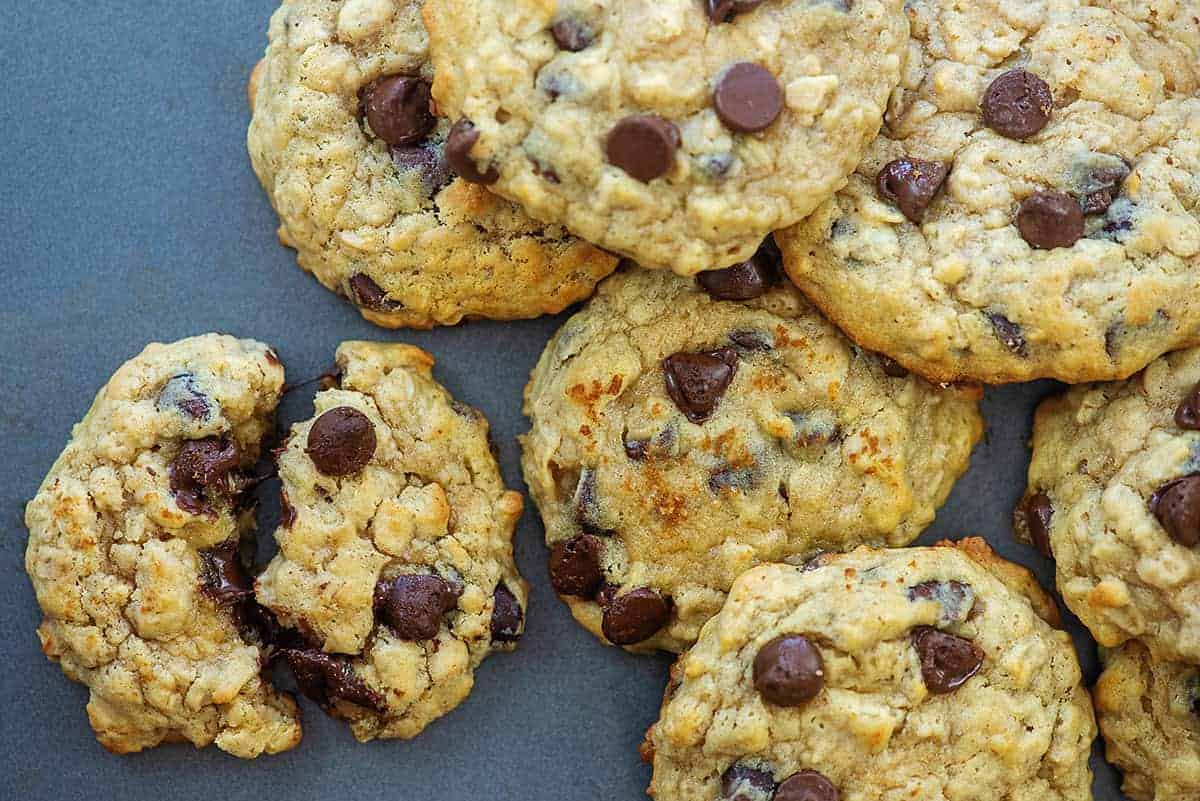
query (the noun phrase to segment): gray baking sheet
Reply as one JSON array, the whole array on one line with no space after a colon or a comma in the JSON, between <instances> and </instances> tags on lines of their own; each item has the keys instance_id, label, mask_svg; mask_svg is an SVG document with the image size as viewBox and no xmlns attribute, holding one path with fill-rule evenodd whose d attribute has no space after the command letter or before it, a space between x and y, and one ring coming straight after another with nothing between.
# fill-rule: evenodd
<instances>
[{"instance_id":1,"label":"gray baking sheet","mask_svg":"<svg viewBox=\"0 0 1200 801\"><path fill-rule=\"evenodd\" d=\"M525 429L520 396L529 370L562 317L507 324L480 322L429 332L390 332L373 327L301 271L274 237L276 223L245 156L246 77L261 53L273 0L90 2L5 2L5 32L0 47L0 231L0 351L5 361L0 409L0 650L0 798L27 801L82 799L154 800L373 799L632 801L642 798L651 773L636 754L642 732L655 718L669 662L604 647L577 626L549 589L539 521L529 507L516 534L519 565L533 588L526 635L516 653L489 658L468 701L413 740L356 744L346 728L303 700L305 736L300 748L246 763L215 750L175 744L128 757L110 756L95 742L84 712L86 689L67 680L40 652L34 630L40 618L23 566L23 509L100 387L117 367L147 344L214 330L265 340L279 349L292 382L316 376L330 365L336 344L350 338L405 340L429 350L438 360L436 375L456 396L481 408L492 422L507 483L522 488L515 437ZM1032 407L1055 386L1045 383L989 390L984 406L989 429L966 476L921 542L979 533L1004 555L1035 569L1046 586L1053 582L1049 563L1009 535L1009 511L1022 491ZM1115 773L1094 757L1097 800L1120 800ZM280 412L285 424L309 415L311 389L291 394ZM1074 620L1072 629L1089 681L1097 674L1094 648ZM262 522L270 532L275 516L269 511Z\"/></svg>"}]
</instances>

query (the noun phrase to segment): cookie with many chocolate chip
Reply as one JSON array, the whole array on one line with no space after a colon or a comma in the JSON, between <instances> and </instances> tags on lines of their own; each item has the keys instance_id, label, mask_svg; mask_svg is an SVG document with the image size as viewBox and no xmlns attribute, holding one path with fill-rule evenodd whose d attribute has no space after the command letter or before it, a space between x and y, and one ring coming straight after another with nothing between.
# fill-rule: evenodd
<instances>
[{"instance_id":1,"label":"cookie with many chocolate chip","mask_svg":"<svg viewBox=\"0 0 1200 801\"><path fill-rule=\"evenodd\" d=\"M386 327L452 325L467 317L514 319L555 312L588 295L599 280L614 269L617 259L569 235L562 226L537 224L511 204L456 176L455 135L450 122L437 116L429 94L432 77L426 54L427 39L416 0L287 0L272 17L266 54L251 83L253 117L247 138L253 166L280 218L280 240L297 251L300 266L357 306L367 319Z\"/></svg>"},{"instance_id":2,"label":"cookie with many chocolate chip","mask_svg":"<svg viewBox=\"0 0 1200 801\"><path fill-rule=\"evenodd\" d=\"M1017 533L1055 558L1058 587L1065 601L1103 646L1115 647L1132 638L1142 639L1158 659L1200 663L1200 389L1200 347L1163 356L1128 381L1080 386L1042 403L1036 415L1027 491L1015 513Z\"/></svg>"},{"instance_id":3,"label":"cookie with many chocolate chip","mask_svg":"<svg viewBox=\"0 0 1200 801\"><path fill-rule=\"evenodd\" d=\"M906 4L914 35L903 79L891 99L883 132L847 186L802 223L778 235L790 277L855 340L934 380L980 380L997 383L1052 377L1071 382L1123 378L1166 351L1198 342L1200 299L1194 279L1200 258L1200 97L1196 52L1200 23L1194 4L1079 0L1015 6L1003 0L969 3L925 0Z\"/></svg>"},{"instance_id":4,"label":"cookie with many chocolate chip","mask_svg":"<svg viewBox=\"0 0 1200 801\"><path fill-rule=\"evenodd\" d=\"M278 692L260 675L268 654L241 551L252 540L253 512L243 501L264 436L269 433L285 375L279 361L266 344L213 334L149 347L118 370L101 391L25 511L29 537L24 561L45 618L37 631L44 651L71 678L89 687L88 716L102 746L116 753L134 752L166 742L188 741L199 747L214 743L222 750L246 759L296 746L302 733L296 703Z\"/></svg>"},{"instance_id":5,"label":"cookie with many chocolate chip","mask_svg":"<svg viewBox=\"0 0 1200 801\"><path fill-rule=\"evenodd\" d=\"M889 92L897 85L908 31L899 0L621 0L567 0L563 2L434 0L424 7L435 70L433 93L441 111L469 131L454 151L495 191L520 203L535 218L562 224L580 236L647 266L688 274L727 267L750 257L768 232L800 220L845 183L878 130Z\"/></svg>"},{"instance_id":6,"label":"cookie with many chocolate chip","mask_svg":"<svg viewBox=\"0 0 1200 801\"><path fill-rule=\"evenodd\" d=\"M1107 759L1124 772L1123 791L1135 801L1175 801L1200 797L1200 668L1182 663L1154 662L1143 645L1132 642L1104 655L1105 669L1094 690L1099 727L1106 743Z\"/></svg>"},{"instance_id":7,"label":"cookie with many chocolate chip","mask_svg":"<svg viewBox=\"0 0 1200 801\"><path fill-rule=\"evenodd\" d=\"M432 357L408 345L349 342L338 348L339 384L316 395L316 416L295 426L277 458L286 514L276 534L280 552L257 581L257 597L291 631L280 648L302 691L333 715L349 721L356 738L411 737L462 702L472 687L474 670L491 651L512 649L523 631L527 589L512 560L512 532L522 509L521 495L505 489L489 444L487 422L479 412L455 401L431 378Z\"/></svg>"},{"instance_id":8,"label":"cookie with many chocolate chip","mask_svg":"<svg viewBox=\"0 0 1200 801\"><path fill-rule=\"evenodd\" d=\"M1088 755L1097 728L1070 637L1039 614L1054 607L1027 571L995 556L981 539L936 547L828 554L807 566L763 565L736 580L722 611L705 625L696 644L674 664L658 720L648 731L641 753L654 767L649 793L658 801L718 800L727 801L837 801L841 799L1038 799L1042 801L1091 801Z\"/></svg>"},{"instance_id":9,"label":"cookie with many chocolate chip","mask_svg":"<svg viewBox=\"0 0 1200 801\"><path fill-rule=\"evenodd\" d=\"M791 287L779 282L769 245L751 263L716 281L709 272L691 280L664 271L626 270L605 281L595 298L563 326L544 351L526 390L525 410L533 425L522 439L524 473L545 525L551 582L582 624L611 643L642 649L680 650L690 645L738 575L761 561L802 562L823 550L844 550L860 544L905 545L927 525L962 471L981 432L977 387L937 388L853 346Z\"/></svg>"}]
</instances>

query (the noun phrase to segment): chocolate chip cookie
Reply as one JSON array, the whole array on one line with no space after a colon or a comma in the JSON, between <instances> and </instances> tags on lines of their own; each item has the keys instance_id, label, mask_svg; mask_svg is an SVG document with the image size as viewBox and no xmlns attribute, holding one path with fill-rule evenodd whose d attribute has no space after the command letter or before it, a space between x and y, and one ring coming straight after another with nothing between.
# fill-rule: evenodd
<instances>
[{"instance_id":1,"label":"chocolate chip cookie","mask_svg":"<svg viewBox=\"0 0 1200 801\"><path fill-rule=\"evenodd\" d=\"M778 235L790 277L855 340L932 379L1007 382L1051 377L1070 382L1124 378L1166 351L1200 342L1200 305L1194 274L1200 262L1200 113L1200 73L1196 56L1200 25L1194 3L1066 0L1041 4L920 0L906 5L914 37L903 79L891 98L884 131L846 187L802 223Z\"/></svg>"},{"instance_id":2,"label":"chocolate chip cookie","mask_svg":"<svg viewBox=\"0 0 1200 801\"><path fill-rule=\"evenodd\" d=\"M802 801L945 799L1038 799L1042 801L1091 801L1089 751L1096 733L1091 704L1069 636L1041 616L1054 608L1027 571L997 558L981 539L952 546L829 554L804 567L777 564L757 567L735 581L723 610L703 628L698 643L674 664L658 721L648 730L642 754L654 767L649 794L659 801Z\"/></svg>"},{"instance_id":3,"label":"chocolate chip cookie","mask_svg":"<svg viewBox=\"0 0 1200 801\"><path fill-rule=\"evenodd\" d=\"M1106 742L1108 760L1124 772L1123 791L1135 801L1175 801L1200 797L1200 668L1179 663L1153 661L1145 648L1135 641L1105 655L1106 668L1094 689L1099 727Z\"/></svg>"},{"instance_id":4,"label":"chocolate chip cookie","mask_svg":"<svg viewBox=\"0 0 1200 801\"><path fill-rule=\"evenodd\" d=\"M703 623L719 610L736 576L762 561L802 562L823 550L845 550L859 544L904 545L918 537L965 468L982 428L977 387L939 388L850 343L791 287L777 280L777 256L769 242L752 261L690 280L664 271L624 270L608 280L584 309L565 324L547 346L526 389L525 408L533 427L522 439L524 476L545 523L551 581L582 625L611 643L641 649L683 650L695 640Z\"/></svg>"},{"instance_id":5,"label":"chocolate chip cookie","mask_svg":"<svg viewBox=\"0 0 1200 801\"><path fill-rule=\"evenodd\" d=\"M562 226L535 223L513 205L456 176L455 162L445 150L452 123L439 117L430 101L431 72L417 0L289 0L272 16L266 57L251 82L253 115L247 140L253 165L281 220L280 239L297 250L299 264L327 287L349 299L370 321L387 327L453 325L465 317L512 319L553 313L590 294L596 282L615 268L616 258L570 236Z\"/></svg>"},{"instance_id":6,"label":"chocolate chip cookie","mask_svg":"<svg viewBox=\"0 0 1200 801\"><path fill-rule=\"evenodd\" d=\"M844 184L877 132L889 92L898 84L907 31L900 0L567 0L563 2L431 0L424 11L435 69L433 93L441 111L455 121L447 143L447 154L475 179L521 204L533 217L563 224L578 235L648 266L686 274L727 267L749 258L769 231L797 222Z\"/></svg>"},{"instance_id":7,"label":"chocolate chip cookie","mask_svg":"<svg viewBox=\"0 0 1200 801\"><path fill-rule=\"evenodd\" d=\"M505 489L489 444L487 422L477 410L455 401L431 378L432 357L408 345L347 342L337 349L339 384L316 395L316 417L294 426L278 457L283 503L282 521L276 535L280 552L256 582L257 596L293 634L279 647L302 691L332 715L348 720L356 738L412 737L463 701L472 687L474 670L491 651L512 649L522 632L527 589L513 562L510 539L523 506L521 496Z\"/></svg>"},{"instance_id":8,"label":"chocolate chip cookie","mask_svg":"<svg viewBox=\"0 0 1200 801\"><path fill-rule=\"evenodd\" d=\"M102 746L116 753L134 752L166 742L189 741L197 746L212 744L241 758L282 751L297 745L302 732L295 702L274 690L260 675L267 651L258 628L251 587L240 553L244 541L252 537L253 515L241 501L283 386L283 369L274 353L262 343L213 334L150 347L120 368L101 391L27 508L26 568L45 617L38 631L44 652L71 678L89 687L88 716Z\"/></svg>"},{"instance_id":9,"label":"chocolate chip cookie","mask_svg":"<svg viewBox=\"0 0 1200 801\"><path fill-rule=\"evenodd\" d=\"M1132 638L1142 639L1158 659L1200 663L1200 388L1200 348L1163 356L1129 381L1075 387L1064 395L1046 400L1037 410L1027 491L1015 514L1018 533L1055 559L1058 587L1065 601L1103 646L1115 647Z\"/></svg>"}]
</instances>

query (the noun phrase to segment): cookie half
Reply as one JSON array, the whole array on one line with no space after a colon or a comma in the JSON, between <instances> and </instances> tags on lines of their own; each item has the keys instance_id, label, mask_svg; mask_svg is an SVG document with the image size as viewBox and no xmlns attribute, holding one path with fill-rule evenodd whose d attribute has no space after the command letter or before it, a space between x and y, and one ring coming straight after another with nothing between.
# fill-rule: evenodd
<instances>
[{"instance_id":1,"label":"cookie half","mask_svg":"<svg viewBox=\"0 0 1200 801\"><path fill-rule=\"evenodd\" d=\"M926 0L907 4L913 35L905 73L890 102L884 131L843 190L800 224L778 235L790 277L853 339L936 381L971 380L1000 383L1047 377L1074 382L1125 378L1164 352L1198 342L1200 299L1193 279L1200 257L1200 114L1199 23L1194 4L1111 1L1014 4L1001 0L968 3Z\"/></svg>"},{"instance_id":2,"label":"cookie half","mask_svg":"<svg viewBox=\"0 0 1200 801\"><path fill-rule=\"evenodd\" d=\"M346 719L357 739L410 738L463 701L472 687L474 670L491 651L512 649L523 631L527 588L512 560L512 533L523 508L520 494L506 490L488 440L488 424L479 411L456 401L431 377L433 358L410 345L346 342L337 349L338 385L317 394L314 418L295 425L277 458L283 489L283 516L276 537L280 550L256 583L257 598L295 633L279 646L302 691L335 717Z\"/></svg>"},{"instance_id":3,"label":"cookie half","mask_svg":"<svg viewBox=\"0 0 1200 801\"><path fill-rule=\"evenodd\" d=\"M1055 559L1058 587L1065 601L1102 645L1113 648L1132 638L1142 639L1158 659L1200 663L1200 405L1200 349L1188 349L1159 359L1129 381L1081 386L1043 402L1036 413L1028 489L1015 514L1017 533Z\"/></svg>"},{"instance_id":4,"label":"cookie half","mask_svg":"<svg viewBox=\"0 0 1200 801\"><path fill-rule=\"evenodd\" d=\"M438 117L429 96L432 75L427 56L427 39L416 0L290 0L272 15L267 52L251 83L253 116L247 137L252 164L281 220L280 241L296 249L300 266L357 306L371 322L387 327L453 325L465 318L515 319L557 312L589 294L597 282L615 268L617 259L569 235L562 226L536 223L512 204L456 177L445 150L451 123Z\"/></svg>"},{"instance_id":5,"label":"cookie half","mask_svg":"<svg viewBox=\"0 0 1200 801\"><path fill-rule=\"evenodd\" d=\"M1100 728L1105 740L1107 759L1124 772L1123 792L1136 801L1173 801L1200 797L1200 668L1174 662L1154 662L1145 648L1135 641L1105 655L1105 669L1095 688L1096 709Z\"/></svg>"},{"instance_id":6,"label":"cookie half","mask_svg":"<svg viewBox=\"0 0 1200 801\"><path fill-rule=\"evenodd\" d=\"M241 553L243 540L252 540L253 514L240 502L265 435L270 432L285 373L274 353L262 343L213 334L149 347L119 369L101 391L27 508L26 568L45 617L38 631L44 652L71 678L89 687L88 716L101 744L114 753L134 752L166 742L188 741L199 747L213 743L226 752L245 758L286 750L298 744L302 732L295 702L274 690L260 674L267 655Z\"/></svg>"},{"instance_id":7,"label":"cookie half","mask_svg":"<svg viewBox=\"0 0 1200 801\"><path fill-rule=\"evenodd\" d=\"M898 83L908 31L899 0L569 0L565 2L433 0L424 9L436 71L433 92L441 111L454 121L447 150L479 181L522 205L534 218L560 223L582 237L645 265L686 274L728 267L751 257L768 232L797 222L844 184L878 130L889 93Z\"/></svg>"},{"instance_id":8,"label":"cookie half","mask_svg":"<svg viewBox=\"0 0 1200 801\"><path fill-rule=\"evenodd\" d=\"M981 539L954 546L878 551L864 548L844 555L828 555L807 566L764 565L745 573L733 586L723 610L704 627L697 644L674 664L658 721L648 730L642 755L654 765L649 794L659 801L719 799L726 801L807 801L993 798L1089 801L1092 797L1088 755L1096 732L1091 705L1069 635L1051 626L1037 611L1052 605L1026 571L995 556Z\"/></svg>"},{"instance_id":9,"label":"cookie half","mask_svg":"<svg viewBox=\"0 0 1200 801\"><path fill-rule=\"evenodd\" d=\"M919 536L964 470L982 430L977 387L936 387L846 340L789 285L777 282L769 249L746 269L702 274L697 281L661 271L627 269L607 280L586 307L568 321L548 344L526 388L525 411L533 426L522 440L524 476L544 521L552 582L581 624L612 643L643 649L683 650L695 639L703 623L719 610L736 576L760 562L802 562L824 550L848 550L860 544L905 545Z\"/></svg>"}]
</instances>

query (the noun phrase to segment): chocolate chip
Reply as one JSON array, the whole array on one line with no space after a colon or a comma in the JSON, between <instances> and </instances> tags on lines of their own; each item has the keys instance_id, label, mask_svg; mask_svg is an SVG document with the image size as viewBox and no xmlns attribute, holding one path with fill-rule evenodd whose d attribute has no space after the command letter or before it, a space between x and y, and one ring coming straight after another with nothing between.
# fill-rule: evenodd
<instances>
[{"instance_id":1,"label":"chocolate chip","mask_svg":"<svg viewBox=\"0 0 1200 801\"><path fill-rule=\"evenodd\" d=\"M364 107L367 121L375 135L391 146L413 145L424 141L436 126L436 119L431 111L431 87L429 82L417 76L395 75L379 79L365 90Z\"/></svg>"},{"instance_id":2,"label":"chocolate chip","mask_svg":"<svg viewBox=\"0 0 1200 801\"><path fill-rule=\"evenodd\" d=\"M203 592L211 597L219 604L235 604L253 595L252 583L247 577L240 560L238 539L232 539L210 549L198 552L201 561L200 572Z\"/></svg>"},{"instance_id":3,"label":"chocolate chip","mask_svg":"<svg viewBox=\"0 0 1200 801\"><path fill-rule=\"evenodd\" d=\"M824 685L824 669L823 660L819 650L808 638L797 634L787 634L775 638L762 647L756 655L753 666L754 687L767 702L780 706L798 706L808 702L819 694Z\"/></svg>"},{"instance_id":4,"label":"chocolate chip","mask_svg":"<svg viewBox=\"0 0 1200 801\"><path fill-rule=\"evenodd\" d=\"M920 223L927 209L939 192L950 172L950 163L916 159L902 158L889 162L878 174L876 180L877 191L884 198L898 207L907 219L914 223Z\"/></svg>"},{"instance_id":5,"label":"chocolate chip","mask_svg":"<svg viewBox=\"0 0 1200 801\"><path fill-rule=\"evenodd\" d=\"M898 362L891 358L883 355L877 355L881 368L885 375L892 378L905 378L909 376L910 372Z\"/></svg>"},{"instance_id":6,"label":"chocolate chip","mask_svg":"<svg viewBox=\"0 0 1200 801\"><path fill-rule=\"evenodd\" d=\"M736 762L721 775L721 801L771 801L776 788L773 776L769 772L749 765L743 762Z\"/></svg>"},{"instance_id":7,"label":"chocolate chip","mask_svg":"<svg viewBox=\"0 0 1200 801\"><path fill-rule=\"evenodd\" d=\"M487 185L495 183L499 178L499 172L493 167L489 166L485 172L480 171L470 153L481 135L470 120L460 119L451 127L445 146L445 156L451 168L459 176L468 182Z\"/></svg>"},{"instance_id":8,"label":"chocolate chip","mask_svg":"<svg viewBox=\"0 0 1200 801\"><path fill-rule=\"evenodd\" d=\"M824 447L839 437L841 432L835 415L827 410L811 410L813 411L794 412L784 413L792 423L794 433L791 444L799 448L808 448L816 446Z\"/></svg>"},{"instance_id":9,"label":"chocolate chip","mask_svg":"<svg viewBox=\"0 0 1200 801\"><path fill-rule=\"evenodd\" d=\"M493 596L493 610L491 618L491 636L492 642L505 643L515 642L520 638L523 626L523 611L517 598L505 584L501 583L496 586Z\"/></svg>"},{"instance_id":10,"label":"chocolate chip","mask_svg":"<svg viewBox=\"0 0 1200 801\"><path fill-rule=\"evenodd\" d=\"M183 373L171 377L160 390L156 402L156 407L160 410L173 409L194 420L203 420L209 416L210 408L207 396L197 387L195 376L190 373Z\"/></svg>"},{"instance_id":11,"label":"chocolate chip","mask_svg":"<svg viewBox=\"0 0 1200 801\"><path fill-rule=\"evenodd\" d=\"M1047 83L1037 76L1024 70L1017 69L1002 74L992 82L985 92L982 102L983 117L986 124L998 133L1012 139L1023 140L1033 136L1042 130L1049 121L1053 104L1052 93Z\"/></svg>"},{"instance_id":12,"label":"chocolate chip","mask_svg":"<svg viewBox=\"0 0 1200 801\"><path fill-rule=\"evenodd\" d=\"M757 486L760 472L757 466L739 468L727 467L716 470L711 473L708 482L708 488L714 495L720 495L725 491L748 493Z\"/></svg>"},{"instance_id":13,"label":"chocolate chip","mask_svg":"<svg viewBox=\"0 0 1200 801\"><path fill-rule=\"evenodd\" d=\"M452 181L454 175L446 158L442 147L427 144L419 146L406 146L392 147L390 151L395 168L400 172L415 171L420 175L422 187L427 195L431 197Z\"/></svg>"},{"instance_id":14,"label":"chocolate chip","mask_svg":"<svg viewBox=\"0 0 1200 801\"><path fill-rule=\"evenodd\" d=\"M282 529L289 529L294 525L296 518L296 511L294 507L291 503L286 491L281 489L280 496L280 500L281 510L279 524Z\"/></svg>"},{"instance_id":15,"label":"chocolate chip","mask_svg":"<svg viewBox=\"0 0 1200 801\"><path fill-rule=\"evenodd\" d=\"M1200 430L1200 382L1193 387L1188 395L1176 409L1174 417L1175 424L1180 428L1187 430Z\"/></svg>"},{"instance_id":16,"label":"chocolate chip","mask_svg":"<svg viewBox=\"0 0 1200 801\"><path fill-rule=\"evenodd\" d=\"M379 311L394 311L402 305L387 298L387 294L379 284L365 274L359 273L352 276L349 280L350 287L353 298L358 305L368 309Z\"/></svg>"},{"instance_id":17,"label":"chocolate chip","mask_svg":"<svg viewBox=\"0 0 1200 801\"><path fill-rule=\"evenodd\" d=\"M913 629L911 641L919 656L922 676L927 689L934 694L946 694L956 690L977 673L983 663L984 652L971 641L928 626L920 626Z\"/></svg>"},{"instance_id":18,"label":"chocolate chip","mask_svg":"<svg viewBox=\"0 0 1200 801\"><path fill-rule=\"evenodd\" d=\"M600 563L602 546L600 540L593 536L584 534L569 540L557 542L553 547L549 559L549 570L552 585L559 594L588 598L593 596L599 587L603 577Z\"/></svg>"},{"instance_id":19,"label":"chocolate chip","mask_svg":"<svg viewBox=\"0 0 1200 801\"><path fill-rule=\"evenodd\" d=\"M377 614L401 640L416 641L430 640L437 636L445 614L456 608L458 598L461 592L444 579L437 576L420 574L416 575L400 575L390 580L380 581L374 590L374 604Z\"/></svg>"},{"instance_id":20,"label":"chocolate chip","mask_svg":"<svg viewBox=\"0 0 1200 801\"><path fill-rule=\"evenodd\" d=\"M964 622L968 616L975 603L974 591L970 586L954 580L948 581L926 581L908 588L907 595L910 601L933 601L941 606L938 623L943 626Z\"/></svg>"},{"instance_id":21,"label":"chocolate chip","mask_svg":"<svg viewBox=\"0 0 1200 801\"><path fill-rule=\"evenodd\" d=\"M328 410L315 421L308 434L306 452L320 473L331 476L347 476L358 472L369 463L376 449L377 444L374 425L366 415L351 407L343 406Z\"/></svg>"},{"instance_id":22,"label":"chocolate chip","mask_svg":"<svg viewBox=\"0 0 1200 801\"><path fill-rule=\"evenodd\" d=\"M300 691L323 707L329 708L339 701L344 701L379 712L384 710L383 697L368 686L355 674L347 659L313 649L287 649L283 654L296 679Z\"/></svg>"},{"instance_id":23,"label":"chocolate chip","mask_svg":"<svg viewBox=\"0 0 1200 801\"><path fill-rule=\"evenodd\" d=\"M644 641L652 636L665 625L669 616L669 605L661 595L649 587L640 587L623 594L617 594L603 609L602 628L604 636L611 642L618 645L630 645Z\"/></svg>"},{"instance_id":24,"label":"chocolate chip","mask_svg":"<svg viewBox=\"0 0 1200 801\"><path fill-rule=\"evenodd\" d=\"M648 454L649 440L633 440L624 442L624 448L627 458L634 461L644 461Z\"/></svg>"},{"instance_id":25,"label":"chocolate chip","mask_svg":"<svg viewBox=\"0 0 1200 801\"><path fill-rule=\"evenodd\" d=\"M613 535L614 531L604 526L599 519L599 510L596 497L596 471L590 468L585 468L581 473L575 494L575 512L576 522L584 532L591 535L608 537Z\"/></svg>"},{"instance_id":26,"label":"chocolate chip","mask_svg":"<svg viewBox=\"0 0 1200 801\"><path fill-rule=\"evenodd\" d=\"M710 20L715 23L725 23L735 15L751 11L761 5L764 0L705 0L706 8Z\"/></svg>"},{"instance_id":27,"label":"chocolate chip","mask_svg":"<svg viewBox=\"0 0 1200 801\"><path fill-rule=\"evenodd\" d=\"M1154 493L1150 501L1150 509L1171 538L1176 542L1186 547L1192 547L1200 543L1200 475L1191 475L1166 483Z\"/></svg>"},{"instance_id":28,"label":"chocolate chip","mask_svg":"<svg viewBox=\"0 0 1200 801\"><path fill-rule=\"evenodd\" d=\"M810 770L803 770L787 778L780 784L773 801L840 801L840 795L837 789L828 779L818 772Z\"/></svg>"},{"instance_id":29,"label":"chocolate chip","mask_svg":"<svg viewBox=\"0 0 1200 801\"><path fill-rule=\"evenodd\" d=\"M725 269L703 272L697 275L697 282L714 300L746 301L759 297L767 292L771 286L779 282L781 273L780 260L776 258L778 252L772 241L769 247L766 242L750 259Z\"/></svg>"},{"instance_id":30,"label":"chocolate chip","mask_svg":"<svg viewBox=\"0 0 1200 801\"><path fill-rule=\"evenodd\" d=\"M1010 351L1022 357L1026 357L1028 353L1027 343L1024 337L1021 327L1000 313L989 313L988 316L996 336Z\"/></svg>"},{"instance_id":31,"label":"chocolate chip","mask_svg":"<svg viewBox=\"0 0 1200 801\"><path fill-rule=\"evenodd\" d=\"M1018 508L1015 514L1016 527L1027 535L1034 546L1040 553L1048 558L1054 558L1050 541L1050 530L1053 514L1053 506L1047 495L1039 492L1028 496Z\"/></svg>"},{"instance_id":32,"label":"chocolate chip","mask_svg":"<svg viewBox=\"0 0 1200 801\"><path fill-rule=\"evenodd\" d=\"M562 18L555 22L550 29L553 37L559 48L566 51L575 52L583 50L592 44L594 35L590 28L580 21L570 18Z\"/></svg>"},{"instance_id":33,"label":"chocolate chip","mask_svg":"<svg viewBox=\"0 0 1200 801\"><path fill-rule=\"evenodd\" d=\"M1124 160L1114 156L1095 156L1096 161L1077 179L1076 190L1080 206L1085 214L1101 214L1107 211L1119 193L1123 183L1130 173L1130 167ZM1103 158L1103 162L1098 161Z\"/></svg>"},{"instance_id":34,"label":"chocolate chip","mask_svg":"<svg viewBox=\"0 0 1200 801\"><path fill-rule=\"evenodd\" d=\"M734 346L741 350L750 352L757 351L770 351L773 347L769 335L754 331L736 331L730 333L729 340Z\"/></svg>"},{"instance_id":35,"label":"chocolate chip","mask_svg":"<svg viewBox=\"0 0 1200 801\"><path fill-rule=\"evenodd\" d=\"M634 178L645 183L666 174L673 165L676 153L681 143L680 134L674 123L654 115L634 115L622 119L609 132L606 142L606 153L608 161Z\"/></svg>"},{"instance_id":36,"label":"chocolate chip","mask_svg":"<svg viewBox=\"0 0 1200 801\"><path fill-rule=\"evenodd\" d=\"M1200 716L1200 674L1192 676L1188 684L1188 696L1190 700L1190 709L1194 715Z\"/></svg>"},{"instance_id":37,"label":"chocolate chip","mask_svg":"<svg viewBox=\"0 0 1200 801\"><path fill-rule=\"evenodd\" d=\"M721 348L717 350L697 353L678 352L664 360L663 365L667 393L679 409L692 423L701 424L711 416L734 377L738 362L737 352L730 348Z\"/></svg>"},{"instance_id":38,"label":"chocolate chip","mask_svg":"<svg viewBox=\"0 0 1200 801\"><path fill-rule=\"evenodd\" d=\"M200 514L208 508L205 499L205 491L230 496L240 491L241 485L232 474L238 469L241 459L241 453L236 441L215 437L184 442L168 469L170 487L180 508L192 514Z\"/></svg>"},{"instance_id":39,"label":"chocolate chip","mask_svg":"<svg viewBox=\"0 0 1200 801\"><path fill-rule=\"evenodd\" d=\"M782 90L773 74L762 66L749 62L738 62L726 70L719 80L713 96L713 104L718 116L727 128L738 133L753 133L765 130L778 118L783 106Z\"/></svg>"},{"instance_id":40,"label":"chocolate chip","mask_svg":"<svg viewBox=\"0 0 1200 801\"><path fill-rule=\"evenodd\" d=\"M1084 213L1078 202L1069 195L1055 191L1041 191L1025 199L1020 205L1016 220L1017 227L1023 239L1032 246L1039 249L1050 249L1070 247L1083 237L1085 226Z\"/></svg>"}]
</instances>

